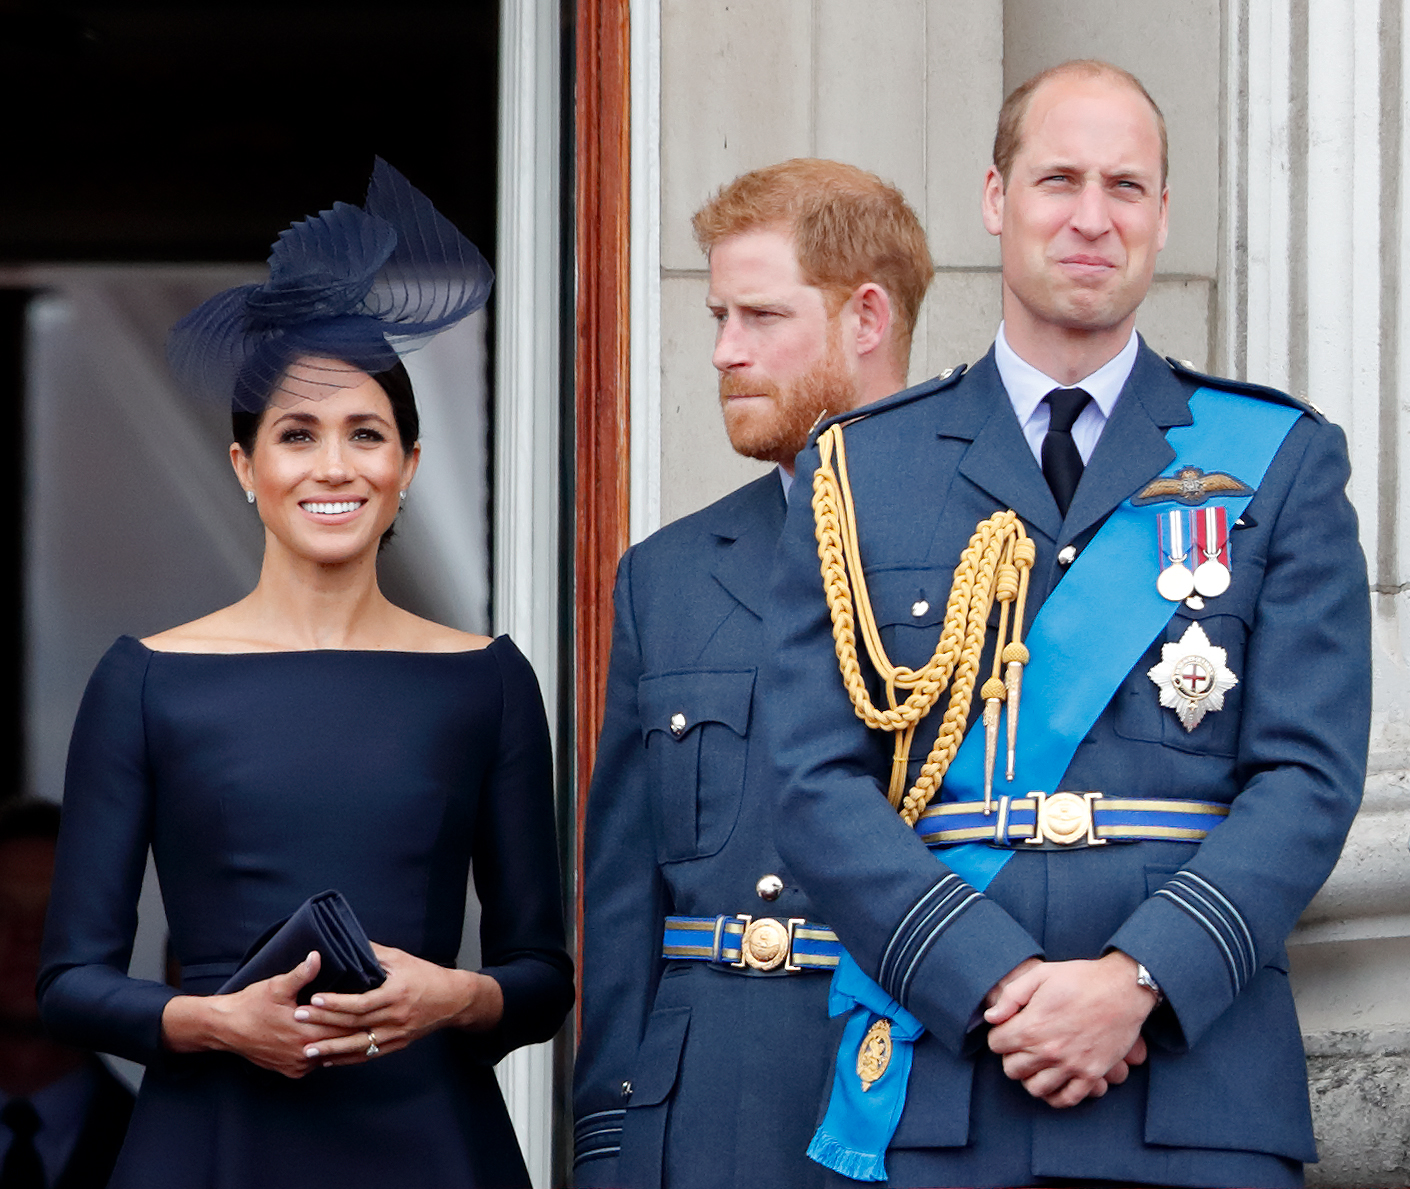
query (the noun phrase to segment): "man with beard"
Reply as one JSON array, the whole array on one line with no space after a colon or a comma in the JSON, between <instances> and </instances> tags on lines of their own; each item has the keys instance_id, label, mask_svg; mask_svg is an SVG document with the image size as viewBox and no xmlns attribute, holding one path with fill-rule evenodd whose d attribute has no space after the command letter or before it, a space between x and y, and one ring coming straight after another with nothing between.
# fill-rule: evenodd
<instances>
[{"instance_id":1,"label":"man with beard","mask_svg":"<svg viewBox=\"0 0 1410 1189\"><path fill-rule=\"evenodd\" d=\"M42 1031L35 994L42 931L51 885L60 814L58 807L41 801L17 801L0 810L0 1189L100 1189L107 1184L133 1109L133 1096L93 1054L54 1042Z\"/></svg>"},{"instance_id":2,"label":"man with beard","mask_svg":"<svg viewBox=\"0 0 1410 1189\"><path fill-rule=\"evenodd\" d=\"M771 595L770 656L760 687L779 798L778 849L846 949L829 1002L842 1024L826 1112L810 1150L840 1176L901 1186L1297 1186L1314 1151L1303 1051L1288 978L1285 938L1334 865L1362 793L1370 710L1369 601L1342 432L1306 403L1264 388L1201 375L1148 349L1134 329L1167 228L1165 127L1158 108L1129 72L1086 60L1053 67L1005 100L983 193L984 226L1001 239L1003 320L993 349L976 365L823 427L799 461L799 483L817 484L817 504L792 500Z\"/></svg>"},{"instance_id":3,"label":"man with beard","mask_svg":"<svg viewBox=\"0 0 1410 1189\"><path fill-rule=\"evenodd\" d=\"M776 464L775 470L631 548L619 563L607 706L589 800L585 862L582 1028L575 1087L577 1185L719 1189L813 1185L820 1172L805 1154L829 1057L824 1041L828 979L839 950L776 855L770 766L758 741L754 678L764 650L765 593L796 455L819 416L859 407L904 387L912 332L933 271L923 230L898 191L866 172L828 160L795 160L742 175L694 215L695 236L710 260L708 307L717 324L714 358L727 433L736 452Z\"/></svg>"}]
</instances>

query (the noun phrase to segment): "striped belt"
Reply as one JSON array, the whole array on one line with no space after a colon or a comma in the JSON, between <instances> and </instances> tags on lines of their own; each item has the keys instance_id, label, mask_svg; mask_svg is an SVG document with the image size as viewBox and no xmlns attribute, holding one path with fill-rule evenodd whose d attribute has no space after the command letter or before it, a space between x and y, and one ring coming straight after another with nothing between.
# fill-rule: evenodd
<instances>
[{"instance_id":1,"label":"striped belt","mask_svg":"<svg viewBox=\"0 0 1410 1189\"><path fill-rule=\"evenodd\" d=\"M670 915L666 918L662 952L665 959L707 961L743 973L793 973L835 969L843 949L834 932L824 926L796 918L754 918L747 914L701 918Z\"/></svg>"},{"instance_id":2,"label":"striped belt","mask_svg":"<svg viewBox=\"0 0 1410 1189\"><path fill-rule=\"evenodd\" d=\"M1098 792L1031 793L1024 797L997 797L989 814L984 813L982 802L953 802L933 805L923 812L916 829L922 840L931 848L977 842L1010 849L1069 849L1103 845L1109 842L1153 840L1202 841L1230 811L1226 804L1189 800L1111 797Z\"/></svg>"}]
</instances>

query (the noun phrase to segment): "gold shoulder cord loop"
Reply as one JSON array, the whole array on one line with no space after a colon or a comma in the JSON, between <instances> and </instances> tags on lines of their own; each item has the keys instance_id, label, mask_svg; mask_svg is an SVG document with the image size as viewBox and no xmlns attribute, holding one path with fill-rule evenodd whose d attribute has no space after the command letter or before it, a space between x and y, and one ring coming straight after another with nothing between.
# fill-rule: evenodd
<instances>
[{"instance_id":1,"label":"gold shoulder cord loop","mask_svg":"<svg viewBox=\"0 0 1410 1189\"><path fill-rule=\"evenodd\" d=\"M896 734L887 798L909 825L914 825L940 785L964 735L994 597L1001 599L1001 619L992 677L984 685L986 740L986 813L989 805L1001 703L1008 700L1008 779L1013 779L1013 756L1022 668L1029 656L1021 637L1029 574L1036 552L1015 512L1006 509L980 523L961 556L954 575L938 643L930 660L918 670L894 666L884 651L864 577L841 424L835 424L819 437L820 464L814 476L812 503L821 573L842 680L857 715L871 728ZM903 794L915 730L948 688L951 694L935 743L913 788ZM871 664L884 686L886 706L874 705L862 675L856 639L859 630ZM1012 639L1004 643L1012 619ZM908 692L898 704L898 690Z\"/></svg>"}]
</instances>

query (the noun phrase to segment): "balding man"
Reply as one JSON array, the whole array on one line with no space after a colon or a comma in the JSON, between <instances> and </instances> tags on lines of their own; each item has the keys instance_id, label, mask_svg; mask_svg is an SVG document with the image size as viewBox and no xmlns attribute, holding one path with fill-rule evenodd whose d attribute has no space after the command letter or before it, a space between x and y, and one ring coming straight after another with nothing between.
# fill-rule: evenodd
<instances>
[{"instance_id":1,"label":"balding man","mask_svg":"<svg viewBox=\"0 0 1410 1189\"><path fill-rule=\"evenodd\" d=\"M1286 936L1335 863L1362 792L1369 719L1369 602L1342 433L1306 404L1269 390L1200 375L1149 350L1133 328L1167 230L1166 139L1161 113L1135 77L1103 62L1068 62L1025 83L1004 104L983 197L983 223L1002 242L1003 318L993 350L976 365L824 426L799 461L799 479L816 493L791 505L772 608L776 661L765 669L761 699L780 789L779 852L849 953L831 989L841 1039L825 1116L809 1150L839 1176L906 1186L1084 1185L1293 1186L1314 1154L1302 1045L1287 978Z\"/></svg>"}]
</instances>

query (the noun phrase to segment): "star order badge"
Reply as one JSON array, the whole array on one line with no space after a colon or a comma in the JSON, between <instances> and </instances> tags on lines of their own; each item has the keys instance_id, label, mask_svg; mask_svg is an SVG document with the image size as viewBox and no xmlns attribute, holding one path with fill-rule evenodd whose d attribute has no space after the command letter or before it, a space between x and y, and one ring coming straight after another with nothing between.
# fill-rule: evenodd
<instances>
[{"instance_id":1,"label":"star order badge","mask_svg":"<svg viewBox=\"0 0 1410 1189\"><path fill-rule=\"evenodd\" d=\"M1163 644L1162 661L1148 670L1148 675L1158 688L1161 706L1172 708L1187 731L1193 731L1208 711L1222 710L1226 692L1238 683L1238 678L1227 666L1226 649L1211 644L1199 623L1191 623L1179 641Z\"/></svg>"}]
</instances>

